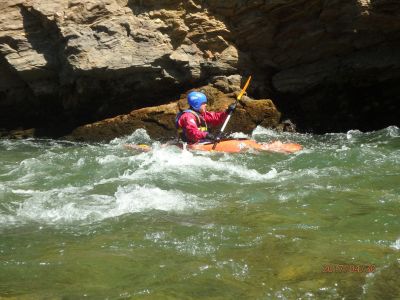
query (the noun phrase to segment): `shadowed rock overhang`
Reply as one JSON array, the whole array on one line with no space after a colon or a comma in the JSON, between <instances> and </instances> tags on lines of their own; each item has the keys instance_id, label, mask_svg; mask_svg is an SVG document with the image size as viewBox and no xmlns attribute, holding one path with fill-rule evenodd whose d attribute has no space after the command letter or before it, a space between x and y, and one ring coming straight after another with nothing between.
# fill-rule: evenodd
<instances>
[{"instance_id":1,"label":"shadowed rock overhang","mask_svg":"<svg viewBox=\"0 0 400 300\"><path fill-rule=\"evenodd\" d=\"M317 132L340 131L351 129L371 130L398 124L400 63L400 2L387 0L287 1L230 1L208 0L175 1L93 0L87 1L51 0L7 0L0 3L0 128L8 129L37 127L48 135L64 135L78 126L146 107L168 103L189 90L215 81L218 76L228 76L234 74L253 75L253 81L248 93L254 98L272 99L284 116L292 118L300 130Z\"/></svg>"}]
</instances>

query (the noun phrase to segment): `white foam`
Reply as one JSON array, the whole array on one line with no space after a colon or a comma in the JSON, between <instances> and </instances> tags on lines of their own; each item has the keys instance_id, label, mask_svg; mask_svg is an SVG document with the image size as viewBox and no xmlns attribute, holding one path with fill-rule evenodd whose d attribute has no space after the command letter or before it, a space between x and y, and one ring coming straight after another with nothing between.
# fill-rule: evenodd
<instances>
[{"instance_id":1,"label":"white foam","mask_svg":"<svg viewBox=\"0 0 400 300\"><path fill-rule=\"evenodd\" d=\"M121 177L127 179L142 179L147 177L162 176L166 177L166 174L178 174L178 176L173 176L177 180L181 178L196 180L196 182L202 181L207 182L211 180L223 181L238 179L243 183L243 179L251 181L263 181L268 180L277 176L278 172L273 168L268 172L263 174L254 169L250 169L244 166L239 165L234 161L214 160L212 156L199 155L173 147L168 147L164 148L157 148L150 152L141 154L135 158L141 161L137 169L126 171ZM167 180L172 180L170 175Z\"/></svg>"},{"instance_id":2,"label":"white foam","mask_svg":"<svg viewBox=\"0 0 400 300\"><path fill-rule=\"evenodd\" d=\"M279 135L280 134L276 131L271 129L265 128L261 126L257 126L253 131L252 133L252 137L254 137L258 135L265 135L271 137L278 137Z\"/></svg>"},{"instance_id":3,"label":"white foam","mask_svg":"<svg viewBox=\"0 0 400 300\"><path fill-rule=\"evenodd\" d=\"M10 191L8 187L2 183L0 181L0 196L4 195L5 194Z\"/></svg>"},{"instance_id":4,"label":"white foam","mask_svg":"<svg viewBox=\"0 0 400 300\"><path fill-rule=\"evenodd\" d=\"M199 206L197 197L177 190L164 190L154 186L129 185L129 186L119 186L113 197L109 195L87 194L92 190L92 186L80 187L74 187L70 186L60 189L54 189L47 191L15 189L12 192L26 197L11 214L0 214L0 224L4 225L19 224L24 224L32 221L47 224L61 224L70 223L78 221L90 222L97 221L129 213L143 212L151 210L172 211L183 211L189 209L203 209L206 205L203 200Z\"/></svg>"},{"instance_id":5,"label":"white foam","mask_svg":"<svg viewBox=\"0 0 400 300\"><path fill-rule=\"evenodd\" d=\"M241 132L236 132L229 135L230 139L231 138L237 139L246 138L248 139L249 137L250 136L246 134Z\"/></svg>"},{"instance_id":6,"label":"white foam","mask_svg":"<svg viewBox=\"0 0 400 300\"><path fill-rule=\"evenodd\" d=\"M103 157L97 157L96 160L99 164L104 165L115 164L115 163L120 161L123 160L123 159L115 155L107 155Z\"/></svg>"},{"instance_id":7,"label":"white foam","mask_svg":"<svg viewBox=\"0 0 400 300\"><path fill-rule=\"evenodd\" d=\"M54 189L48 191L32 190L25 190L19 189L13 190L13 193L26 196L25 200L21 203L15 212L14 218L15 222L24 223L28 221L34 221L46 223L73 222L73 221L86 219L93 211L91 210L85 209L85 204L78 205L78 203L84 203L83 194L91 190L91 186L79 187L68 186L64 188Z\"/></svg>"},{"instance_id":8,"label":"white foam","mask_svg":"<svg viewBox=\"0 0 400 300\"><path fill-rule=\"evenodd\" d=\"M116 138L109 143L112 145L118 145L118 146L129 143L137 144L146 143L151 143L151 139L149 135L147 133L145 129L138 129L135 131L130 135L119 138Z\"/></svg>"},{"instance_id":9,"label":"white foam","mask_svg":"<svg viewBox=\"0 0 400 300\"><path fill-rule=\"evenodd\" d=\"M346 145L342 145L341 148L336 149L335 151L338 152L342 152L350 150L352 148L347 147Z\"/></svg>"},{"instance_id":10,"label":"white foam","mask_svg":"<svg viewBox=\"0 0 400 300\"><path fill-rule=\"evenodd\" d=\"M349 140L351 140L355 138L355 137L359 137L363 134L362 133L361 131L356 129L357 130L349 130L346 134L346 138Z\"/></svg>"},{"instance_id":11,"label":"white foam","mask_svg":"<svg viewBox=\"0 0 400 300\"><path fill-rule=\"evenodd\" d=\"M400 250L400 238L398 239L392 244L391 245L390 247L396 250Z\"/></svg>"},{"instance_id":12,"label":"white foam","mask_svg":"<svg viewBox=\"0 0 400 300\"><path fill-rule=\"evenodd\" d=\"M85 158L79 158L78 160L74 165L79 168L80 167L84 166L86 162Z\"/></svg>"},{"instance_id":13,"label":"white foam","mask_svg":"<svg viewBox=\"0 0 400 300\"><path fill-rule=\"evenodd\" d=\"M389 136L394 137L399 137L400 135L400 129L396 126L390 126L386 128L387 133L388 131Z\"/></svg>"},{"instance_id":14,"label":"white foam","mask_svg":"<svg viewBox=\"0 0 400 300\"><path fill-rule=\"evenodd\" d=\"M41 164L40 160L39 160L36 158L29 158L22 161L21 161L20 165L21 169L24 169L30 171L34 170L38 168L40 168Z\"/></svg>"},{"instance_id":15,"label":"white foam","mask_svg":"<svg viewBox=\"0 0 400 300\"><path fill-rule=\"evenodd\" d=\"M19 189L14 189L11 191L15 194L26 195L30 195L35 193L39 193L40 191L33 190L27 189L29 190Z\"/></svg>"},{"instance_id":16,"label":"white foam","mask_svg":"<svg viewBox=\"0 0 400 300\"><path fill-rule=\"evenodd\" d=\"M127 213L140 212L152 210L171 211L182 211L188 209L198 208L198 206L194 196L185 194L185 193L175 190L170 191L161 189L157 187L132 185L134 186L123 187L119 187L115 194L116 202L116 207L110 211L110 216L116 216Z\"/></svg>"},{"instance_id":17,"label":"white foam","mask_svg":"<svg viewBox=\"0 0 400 300\"><path fill-rule=\"evenodd\" d=\"M46 207L46 204L39 201L26 201L18 210L15 219L22 222L31 221L41 222L50 224L55 223L69 223L74 221L83 220L87 219L92 212L92 211L83 209L73 202L68 203L54 207Z\"/></svg>"}]
</instances>

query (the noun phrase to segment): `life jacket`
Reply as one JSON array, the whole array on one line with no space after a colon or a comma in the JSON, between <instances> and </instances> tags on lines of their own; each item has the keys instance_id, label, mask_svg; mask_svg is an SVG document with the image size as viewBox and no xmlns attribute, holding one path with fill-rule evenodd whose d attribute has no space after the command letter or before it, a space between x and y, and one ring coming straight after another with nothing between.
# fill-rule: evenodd
<instances>
[{"instance_id":1,"label":"life jacket","mask_svg":"<svg viewBox=\"0 0 400 300\"><path fill-rule=\"evenodd\" d=\"M189 109L188 109L178 113L175 119L175 125L178 132L178 139L180 139L184 142L188 142L187 136L186 133L186 129L179 126L179 121L181 117L184 113L189 113L193 114L196 118L197 122L197 126L200 131L206 132L208 131L207 124L204 118L199 114L193 110Z\"/></svg>"}]
</instances>

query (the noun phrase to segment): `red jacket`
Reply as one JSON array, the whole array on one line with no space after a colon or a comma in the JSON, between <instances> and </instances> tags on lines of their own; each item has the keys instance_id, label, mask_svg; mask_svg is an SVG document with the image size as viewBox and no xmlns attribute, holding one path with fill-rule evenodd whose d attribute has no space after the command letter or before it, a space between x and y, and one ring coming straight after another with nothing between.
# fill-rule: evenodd
<instances>
[{"instance_id":1,"label":"red jacket","mask_svg":"<svg viewBox=\"0 0 400 300\"><path fill-rule=\"evenodd\" d=\"M206 112L198 115L200 118L200 123L198 118L194 114L190 112L184 112L180 117L177 124L183 131L188 143L195 143L201 140L206 138L208 131L201 131L200 127L204 126L203 123L208 127L208 125L215 126L222 124L225 120L227 116L227 112L210 112Z\"/></svg>"}]
</instances>

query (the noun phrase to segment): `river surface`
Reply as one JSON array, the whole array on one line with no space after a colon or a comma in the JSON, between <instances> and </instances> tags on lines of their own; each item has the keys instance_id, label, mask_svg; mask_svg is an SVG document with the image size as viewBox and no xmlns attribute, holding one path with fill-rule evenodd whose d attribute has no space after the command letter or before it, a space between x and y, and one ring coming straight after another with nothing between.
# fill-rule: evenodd
<instances>
[{"instance_id":1,"label":"river surface","mask_svg":"<svg viewBox=\"0 0 400 300\"><path fill-rule=\"evenodd\" d=\"M251 137L264 142L276 140L299 142L305 149L294 155L267 153L224 154L187 152L174 147L161 147L157 142L151 141L143 130L106 144L90 144L51 140L0 140L0 299L138 299L400 299L400 129L392 126L382 130L365 133L355 130L344 133L319 135L278 133L258 127ZM123 148L124 143L152 143L154 150L145 154Z\"/></svg>"}]
</instances>

